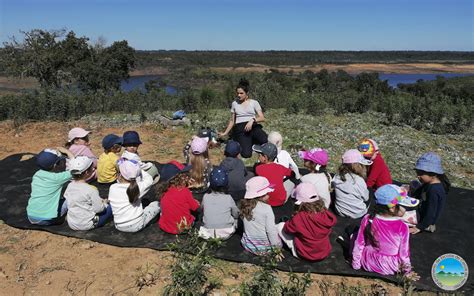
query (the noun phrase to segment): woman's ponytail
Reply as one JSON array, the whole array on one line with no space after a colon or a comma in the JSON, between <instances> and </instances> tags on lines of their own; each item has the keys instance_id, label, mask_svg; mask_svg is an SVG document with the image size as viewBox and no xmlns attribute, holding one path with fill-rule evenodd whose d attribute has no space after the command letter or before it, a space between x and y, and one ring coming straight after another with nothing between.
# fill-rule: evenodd
<instances>
[{"instance_id":1,"label":"woman's ponytail","mask_svg":"<svg viewBox=\"0 0 474 296\"><path fill-rule=\"evenodd\" d=\"M140 193L139 187L135 179L131 179L130 182L129 187L128 187L126 192L128 196L129 200L130 203L133 204L138 200Z\"/></svg>"}]
</instances>

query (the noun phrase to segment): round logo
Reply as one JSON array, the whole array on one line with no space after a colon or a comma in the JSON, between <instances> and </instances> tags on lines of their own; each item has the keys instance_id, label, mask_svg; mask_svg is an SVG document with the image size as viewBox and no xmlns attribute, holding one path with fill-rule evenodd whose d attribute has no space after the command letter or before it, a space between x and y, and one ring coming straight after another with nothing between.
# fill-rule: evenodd
<instances>
[{"instance_id":1,"label":"round logo","mask_svg":"<svg viewBox=\"0 0 474 296\"><path fill-rule=\"evenodd\" d=\"M468 278L468 267L464 259L457 255L448 253L450 254L445 254L437 258L433 264L431 272L433 281L435 282L437 286L444 290L451 291L456 290L464 285Z\"/></svg>"}]
</instances>

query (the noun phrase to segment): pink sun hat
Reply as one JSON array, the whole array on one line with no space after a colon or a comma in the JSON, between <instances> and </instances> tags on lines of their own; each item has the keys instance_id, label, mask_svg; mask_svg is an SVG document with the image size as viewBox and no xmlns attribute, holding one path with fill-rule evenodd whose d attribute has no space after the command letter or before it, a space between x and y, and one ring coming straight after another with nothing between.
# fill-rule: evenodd
<instances>
[{"instance_id":1,"label":"pink sun hat","mask_svg":"<svg viewBox=\"0 0 474 296\"><path fill-rule=\"evenodd\" d=\"M72 142L74 139L78 138L82 138L88 135L91 132L79 127L74 127L76 128L71 129L68 134L68 142Z\"/></svg>"},{"instance_id":2,"label":"pink sun hat","mask_svg":"<svg viewBox=\"0 0 474 296\"><path fill-rule=\"evenodd\" d=\"M320 200L320 199L315 186L311 183L307 183L303 182L304 183L301 183L296 187L292 193L292 195L296 200L294 204L299 205L304 202L310 203L313 202Z\"/></svg>"},{"instance_id":3,"label":"pink sun hat","mask_svg":"<svg viewBox=\"0 0 474 296\"><path fill-rule=\"evenodd\" d=\"M244 198L247 199L252 199L263 196L270 192L274 192L274 185L269 182L267 178L260 176L256 176L249 179L246 183L246 192Z\"/></svg>"},{"instance_id":4,"label":"pink sun hat","mask_svg":"<svg viewBox=\"0 0 474 296\"><path fill-rule=\"evenodd\" d=\"M372 164L373 162L364 158L362 154L356 149L350 149L345 152L342 157L342 161L344 164L359 163L367 166Z\"/></svg>"},{"instance_id":5,"label":"pink sun hat","mask_svg":"<svg viewBox=\"0 0 474 296\"><path fill-rule=\"evenodd\" d=\"M203 153L207 150L209 138L208 137L204 138L199 137L195 137L192 139L191 146L191 152L196 155L202 154Z\"/></svg>"},{"instance_id":6,"label":"pink sun hat","mask_svg":"<svg viewBox=\"0 0 474 296\"><path fill-rule=\"evenodd\" d=\"M133 160L129 160L122 158L120 159L119 159L118 163L120 174L123 178L129 181L135 179L137 179L141 174L141 170L140 166L137 162Z\"/></svg>"},{"instance_id":7,"label":"pink sun hat","mask_svg":"<svg viewBox=\"0 0 474 296\"><path fill-rule=\"evenodd\" d=\"M312 148L314 149L303 151L299 151L298 154L301 159L308 160L313 162L322 166L326 166L328 163L329 157L327 151L321 148Z\"/></svg>"}]
</instances>

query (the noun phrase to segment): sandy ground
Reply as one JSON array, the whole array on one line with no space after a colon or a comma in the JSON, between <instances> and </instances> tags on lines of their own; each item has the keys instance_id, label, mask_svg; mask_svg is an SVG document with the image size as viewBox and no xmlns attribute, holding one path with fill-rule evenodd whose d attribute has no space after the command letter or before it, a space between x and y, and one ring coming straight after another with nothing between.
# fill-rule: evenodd
<instances>
[{"instance_id":1,"label":"sandy ground","mask_svg":"<svg viewBox=\"0 0 474 296\"><path fill-rule=\"evenodd\" d=\"M169 279L169 266L172 262L171 253L147 249L114 247L85 240L60 236L39 231L21 230L9 227L0 220L0 294L6 295L159 295ZM97 154L101 153L100 140L108 133L122 134L125 129L118 127L112 128L96 126L85 126L78 122L70 123L47 122L43 123L30 123L15 129L10 121L0 122L0 160L13 153L28 152L36 153L47 147L59 146L64 144L68 130L77 125L93 131L91 135L92 150ZM144 144L139 148L143 158L164 161L174 158L181 159L181 149L188 136L182 128L164 128L152 125L128 127L139 131ZM327 276L312 274L314 282L310 289L310 295L321 295L327 289L330 295L337 295L348 289L363 289L364 294L385 291L390 295L396 295L402 292L400 288L382 281L360 278L349 278L337 276ZM249 264L237 264L218 260L216 269L210 275L221 280L223 286L213 294L217 295L236 294L239 284L255 271L255 267ZM139 288L137 280L144 277L151 279L150 285ZM221 157L214 152L211 157L216 160ZM285 278L286 274L280 272L280 277Z\"/></svg>"}]
</instances>

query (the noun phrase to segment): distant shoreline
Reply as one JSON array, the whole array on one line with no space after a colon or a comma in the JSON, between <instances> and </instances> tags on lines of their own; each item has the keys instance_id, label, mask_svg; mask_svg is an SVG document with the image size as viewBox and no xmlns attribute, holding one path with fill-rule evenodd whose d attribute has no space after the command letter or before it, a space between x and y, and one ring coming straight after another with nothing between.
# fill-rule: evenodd
<instances>
[{"instance_id":1,"label":"distant shoreline","mask_svg":"<svg viewBox=\"0 0 474 296\"><path fill-rule=\"evenodd\" d=\"M357 74L363 72L375 72L389 74L425 74L448 73L474 73L474 64L454 64L432 63L352 63L350 64L330 64L308 65L303 66L299 65L291 66L270 66L255 64L249 67L210 67L210 69L221 73L236 72L240 73L253 72L264 72L273 69L283 72L287 72L292 71L296 73L300 73L308 70L315 72L325 69L331 72L341 70L348 72L350 74ZM161 67L149 67L142 69L137 69L131 72L130 76L155 75L167 75L168 69Z\"/></svg>"}]
</instances>

